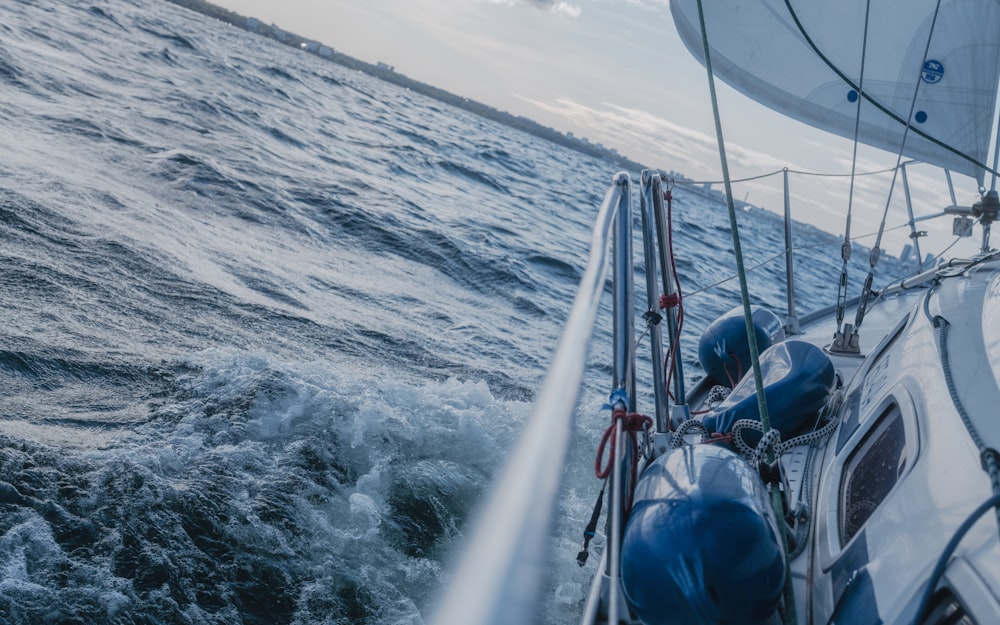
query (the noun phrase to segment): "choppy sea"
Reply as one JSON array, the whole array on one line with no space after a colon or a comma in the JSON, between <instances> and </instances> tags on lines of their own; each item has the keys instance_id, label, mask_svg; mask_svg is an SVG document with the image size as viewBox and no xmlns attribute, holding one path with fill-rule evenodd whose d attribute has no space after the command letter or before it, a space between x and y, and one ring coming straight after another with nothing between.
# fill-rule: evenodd
<instances>
[{"instance_id":1,"label":"choppy sea","mask_svg":"<svg viewBox=\"0 0 1000 625\"><path fill-rule=\"evenodd\" d=\"M0 472L0 622L8 624L416 624L427 620L467 521L518 434L554 350L586 259L593 220L616 167L158 0L34 0L6 2L0 8ZM593 343L553 549L553 566L541 621L574 623L597 559L581 570L574 559L599 486L591 473L593 453L608 416L600 411L610 384L610 322L605 314ZM679 189L674 207L678 269L688 291L685 360L693 379L697 336L712 318L736 305L736 282L694 293L728 276L733 261L724 206ZM748 265L765 263L750 276L757 303L783 310L784 294L780 221L755 211L741 216ZM829 258L799 286L801 311L834 303L840 244L833 237L802 227L800 259Z\"/></svg>"}]
</instances>

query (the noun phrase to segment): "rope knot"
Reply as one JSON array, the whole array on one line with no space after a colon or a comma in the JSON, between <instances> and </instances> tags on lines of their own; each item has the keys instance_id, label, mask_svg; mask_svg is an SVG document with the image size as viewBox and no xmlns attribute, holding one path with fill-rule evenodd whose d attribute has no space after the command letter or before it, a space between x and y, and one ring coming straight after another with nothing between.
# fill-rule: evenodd
<instances>
[{"instance_id":1,"label":"rope knot","mask_svg":"<svg viewBox=\"0 0 1000 625\"><path fill-rule=\"evenodd\" d=\"M624 410L616 410L613 417L622 421L623 430L629 432L640 432L650 429L653 425L653 419L649 416L637 413L624 414Z\"/></svg>"},{"instance_id":2,"label":"rope knot","mask_svg":"<svg viewBox=\"0 0 1000 625\"><path fill-rule=\"evenodd\" d=\"M671 294L665 294L661 295L660 300L660 309L672 309L677 307L680 303L680 297L676 292Z\"/></svg>"},{"instance_id":3,"label":"rope knot","mask_svg":"<svg viewBox=\"0 0 1000 625\"><path fill-rule=\"evenodd\" d=\"M651 417L637 413L627 413L624 408L620 407L613 410L611 423L601 438L595 460L595 474L598 479L604 479L610 474L612 465L616 454L616 441L614 435L616 423L621 420L623 432L628 432L632 441L634 454L638 453L637 445L634 433L646 431L652 428L654 423ZM605 454L605 447L609 448L607 465L601 467L601 461Z\"/></svg>"}]
</instances>

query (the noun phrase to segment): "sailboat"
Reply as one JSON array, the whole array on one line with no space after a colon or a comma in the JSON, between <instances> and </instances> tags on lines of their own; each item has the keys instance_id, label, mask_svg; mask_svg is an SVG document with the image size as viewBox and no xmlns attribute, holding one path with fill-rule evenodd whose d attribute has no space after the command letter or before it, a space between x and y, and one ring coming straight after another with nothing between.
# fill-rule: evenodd
<instances>
[{"instance_id":1,"label":"sailboat","mask_svg":"<svg viewBox=\"0 0 1000 625\"><path fill-rule=\"evenodd\" d=\"M633 232L633 182L628 174L617 173L598 214L586 271L532 417L472 532L470 541L435 614L435 623L538 623L538 599L545 586L550 532L590 335L610 268L614 338L608 431L602 440L601 495L584 540L603 532L604 546L580 620L581 624L730 624L983 625L1000 622L1000 254L991 246L990 230L1000 211L996 187L998 154L993 133L1000 62L1000 2L993 0L887 0L833 4L792 0L670 1L676 30L692 54L707 67L739 271L744 271L714 87L716 77L764 105L811 126L893 153L905 188L905 158L929 164L970 179L980 199L964 207L954 200L940 211L958 237L979 232L979 252L967 258L941 259L892 284L874 286L882 230L869 258L870 271L854 296L847 291L852 199L847 197L842 279L831 288L830 307L800 316L796 312L787 177L785 202L788 309L782 314L753 305L741 276L741 300L698 339L704 378L687 390L677 358L684 300L671 249L670 178L658 168L642 172L638 181L641 233ZM649 333L652 391L637 393L635 344L638 329ZM641 243L646 293L636 298L633 256L636 237Z\"/></svg>"}]
</instances>

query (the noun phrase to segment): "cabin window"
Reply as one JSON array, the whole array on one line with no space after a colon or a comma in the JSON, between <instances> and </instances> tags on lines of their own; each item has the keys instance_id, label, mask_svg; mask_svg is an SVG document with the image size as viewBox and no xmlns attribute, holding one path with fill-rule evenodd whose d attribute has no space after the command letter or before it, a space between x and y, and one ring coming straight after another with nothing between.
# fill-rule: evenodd
<instances>
[{"instance_id":1,"label":"cabin window","mask_svg":"<svg viewBox=\"0 0 1000 625\"><path fill-rule=\"evenodd\" d=\"M840 532L843 543L850 541L892 489L905 469L907 463L905 433L901 411L894 402L880 416L875 426L851 455L845 466L841 481Z\"/></svg>"}]
</instances>

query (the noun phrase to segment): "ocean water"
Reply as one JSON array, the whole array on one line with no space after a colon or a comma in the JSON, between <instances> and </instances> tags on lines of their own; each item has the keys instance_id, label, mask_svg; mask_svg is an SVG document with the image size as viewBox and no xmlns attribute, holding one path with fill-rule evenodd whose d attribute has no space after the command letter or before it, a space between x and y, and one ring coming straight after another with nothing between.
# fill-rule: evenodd
<instances>
[{"instance_id":1,"label":"ocean water","mask_svg":"<svg viewBox=\"0 0 1000 625\"><path fill-rule=\"evenodd\" d=\"M485 494L529 411L582 275L594 216L617 166L551 144L157 0L31 0L0 6L0 359L0 622L11 624L220 624L425 623L470 513ZM608 416L599 410L608 392L610 323L605 314L595 337L560 512L542 621L574 623L597 559L579 570L574 558L599 485L591 475L592 456ZM678 270L692 293L727 277L732 261L724 206L678 190L675 208ZM835 302L837 240L803 227L800 258L826 262L801 285L800 311ZM685 358L693 380L698 329L737 304L733 281L688 298ZM783 246L779 221L753 213L742 216L748 265L764 262ZM757 303L783 309L783 262L777 258L750 275Z\"/></svg>"}]
</instances>

